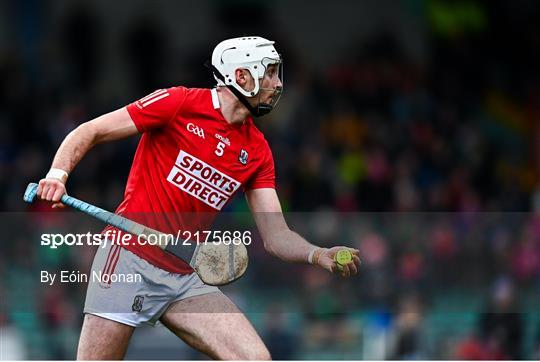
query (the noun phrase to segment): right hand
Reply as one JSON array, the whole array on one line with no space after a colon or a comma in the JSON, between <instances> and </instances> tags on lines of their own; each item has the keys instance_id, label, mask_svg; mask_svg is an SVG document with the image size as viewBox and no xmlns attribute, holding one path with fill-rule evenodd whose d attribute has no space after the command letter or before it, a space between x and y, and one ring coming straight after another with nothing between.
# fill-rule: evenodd
<instances>
[{"instance_id":1,"label":"right hand","mask_svg":"<svg viewBox=\"0 0 540 362\"><path fill-rule=\"evenodd\" d=\"M60 202L61 197L66 194L66 190L65 185L61 180L53 178L44 178L39 181L37 192L37 195L40 199L53 202L52 208L63 208L66 206Z\"/></svg>"},{"instance_id":2,"label":"right hand","mask_svg":"<svg viewBox=\"0 0 540 362\"><path fill-rule=\"evenodd\" d=\"M321 248L315 253L314 258L314 264L318 265L332 273L338 273L345 277L353 276L357 274L360 265L359 250L347 247L341 246L337 246L330 248ZM346 264L340 269L334 260L334 257L337 252L344 249L348 249L352 254L352 260L350 263Z\"/></svg>"}]
</instances>

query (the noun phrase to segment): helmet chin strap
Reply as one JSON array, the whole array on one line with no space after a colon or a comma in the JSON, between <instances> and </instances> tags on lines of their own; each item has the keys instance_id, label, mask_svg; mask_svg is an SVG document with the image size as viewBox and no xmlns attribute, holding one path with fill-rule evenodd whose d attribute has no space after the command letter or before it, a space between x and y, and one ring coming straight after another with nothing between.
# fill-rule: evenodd
<instances>
[{"instance_id":1,"label":"helmet chin strap","mask_svg":"<svg viewBox=\"0 0 540 362\"><path fill-rule=\"evenodd\" d=\"M246 97L235 88L231 85L227 85L223 75L219 72L217 68L208 61L204 65L212 71L218 79L220 79L226 86L237 98L250 112L254 117L258 117L263 116L271 112L273 108L273 106L269 104L264 103L260 103L255 107L250 104Z\"/></svg>"}]
</instances>

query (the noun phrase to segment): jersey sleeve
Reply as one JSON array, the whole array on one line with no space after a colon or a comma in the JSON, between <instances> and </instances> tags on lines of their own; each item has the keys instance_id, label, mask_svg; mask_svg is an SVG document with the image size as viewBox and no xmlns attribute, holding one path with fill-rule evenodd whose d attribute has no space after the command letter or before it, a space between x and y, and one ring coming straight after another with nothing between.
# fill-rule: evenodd
<instances>
[{"instance_id":1,"label":"jersey sleeve","mask_svg":"<svg viewBox=\"0 0 540 362\"><path fill-rule=\"evenodd\" d=\"M168 123L172 120L184 102L186 91L185 87L174 87L170 88L157 90L142 98L126 106L127 109L135 125L140 133L146 132L155 129L166 127Z\"/></svg>"},{"instance_id":2,"label":"jersey sleeve","mask_svg":"<svg viewBox=\"0 0 540 362\"><path fill-rule=\"evenodd\" d=\"M273 156L269 146L266 144L263 161L256 174L249 181L244 188L245 191L254 189L267 188L275 188L275 172Z\"/></svg>"}]
</instances>

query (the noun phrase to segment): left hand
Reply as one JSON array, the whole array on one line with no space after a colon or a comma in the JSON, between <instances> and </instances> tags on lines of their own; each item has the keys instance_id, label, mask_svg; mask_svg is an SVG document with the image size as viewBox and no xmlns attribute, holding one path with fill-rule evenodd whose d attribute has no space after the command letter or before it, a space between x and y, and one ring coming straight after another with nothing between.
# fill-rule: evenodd
<instances>
[{"instance_id":1,"label":"left hand","mask_svg":"<svg viewBox=\"0 0 540 362\"><path fill-rule=\"evenodd\" d=\"M341 246L338 246L330 248L322 248L316 251L314 255L314 264L318 265L327 270L333 273L338 272L344 277L348 277L357 274L360 263L359 250L347 247ZM343 265L341 271L334 259L335 254L339 251L344 249L349 250L352 254L353 259L350 263Z\"/></svg>"}]
</instances>

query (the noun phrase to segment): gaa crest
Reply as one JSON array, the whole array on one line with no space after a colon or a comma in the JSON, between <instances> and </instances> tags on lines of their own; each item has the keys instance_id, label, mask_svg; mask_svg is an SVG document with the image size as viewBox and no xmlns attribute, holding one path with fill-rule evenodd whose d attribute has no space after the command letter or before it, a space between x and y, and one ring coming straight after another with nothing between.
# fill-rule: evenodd
<instances>
[{"instance_id":1,"label":"gaa crest","mask_svg":"<svg viewBox=\"0 0 540 362\"><path fill-rule=\"evenodd\" d=\"M248 152L243 149L241 149L238 159L241 164L246 165L248 161Z\"/></svg>"},{"instance_id":2,"label":"gaa crest","mask_svg":"<svg viewBox=\"0 0 540 362\"><path fill-rule=\"evenodd\" d=\"M136 295L134 299L132 307L132 311L136 312L140 312L142 309L143 302L144 300L144 296L138 295Z\"/></svg>"}]
</instances>

